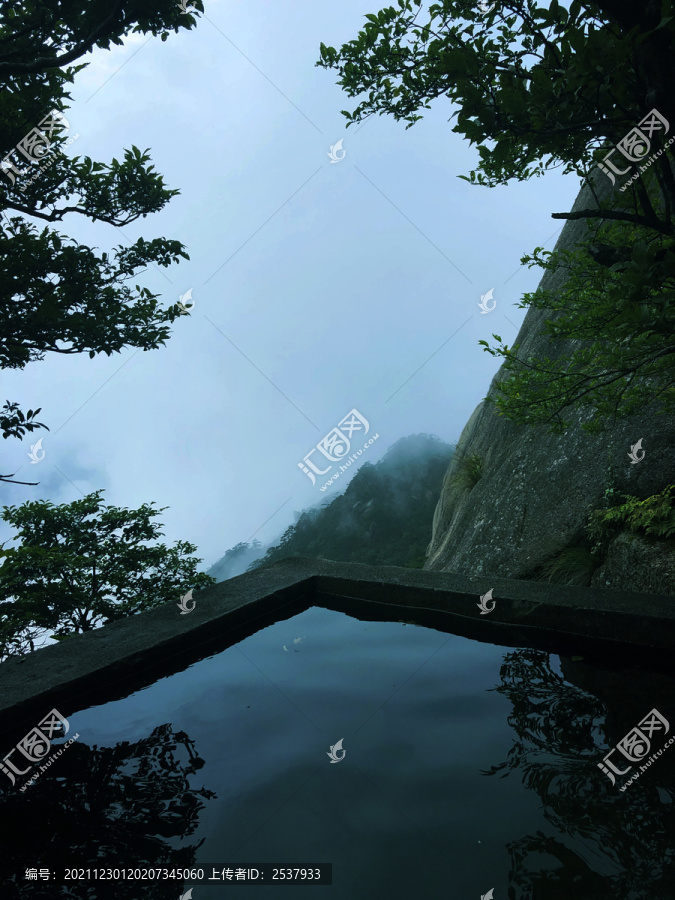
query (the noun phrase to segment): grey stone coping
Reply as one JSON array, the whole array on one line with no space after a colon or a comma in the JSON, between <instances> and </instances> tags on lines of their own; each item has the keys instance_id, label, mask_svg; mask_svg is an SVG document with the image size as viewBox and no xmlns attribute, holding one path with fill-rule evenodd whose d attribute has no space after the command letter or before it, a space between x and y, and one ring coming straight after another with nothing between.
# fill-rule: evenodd
<instances>
[{"instance_id":1,"label":"grey stone coping","mask_svg":"<svg viewBox=\"0 0 675 900\"><path fill-rule=\"evenodd\" d=\"M628 664L642 659L649 665L669 665L675 646L675 605L672 596L554 585L546 583L405 568L372 566L301 558L286 560L196 592L194 611L183 615L174 601L18 658L12 658L0 665L0 725L14 725L56 705L64 714L126 694L239 641L268 624L294 615L313 605L349 612L363 619L403 620L503 646L534 646L551 652L611 655ZM476 603L492 587L495 610L482 616Z\"/></svg>"}]
</instances>

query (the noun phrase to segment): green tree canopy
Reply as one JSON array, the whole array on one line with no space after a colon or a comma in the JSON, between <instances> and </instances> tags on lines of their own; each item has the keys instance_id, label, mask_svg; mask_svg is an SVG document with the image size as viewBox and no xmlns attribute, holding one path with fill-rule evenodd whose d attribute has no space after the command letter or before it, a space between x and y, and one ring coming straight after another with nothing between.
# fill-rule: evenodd
<instances>
[{"instance_id":1,"label":"green tree canopy","mask_svg":"<svg viewBox=\"0 0 675 900\"><path fill-rule=\"evenodd\" d=\"M357 37L337 49L322 44L319 66L336 70L347 96L362 98L353 111L342 111L350 125L376 114L388 114L412 126L435 98L445 97L456 105L454 130L478 146L479 164L463 179L487 187L541 175L554 166L579 175L592 189L597 203L587 209L553 214L557 219L586 219L594 226L575 257L536 256L523 259L547 267L570 264L583 288L575 309L567 296L526 295L522 306L542 305L552 313L548 327L553 335L580 341L576 352L564 359L525 359L494 335L500 347L487 351L505 357L507 377L500 382L498 410L518 422L547 423L555 430L565 429L570 407L592 406L597 417L583 427L596 431L611 417L623 417L651 401L664 413L675 411L675 177L665 135L675 133L675 98L673 94L675 18L670 0L572 2L565 8L555 0L538 6L535 0L498 0L486 15L469 0L443 0L423 8L420 0L398 0L398 4L369 15ZM612 149L627 137L624 148L641 158L659 153L644 172L627 164L626 156ZM598 198L596 177L609 177L617 187L608 200ZM646 142L633 130L642 122ZM620 171L632 173L622 185ZM597 162L605 167L590 177Z\"/></svg>"},{"instance_id":2,"label":"green tree canopy","mask_svg":"<svg viewBox=\"0 0 675 900\"><path fill-rule=\"evenodd\" d=\"M215 583L215 578L197 571L198 559L191 557L197 548L188 542L178 540L172 548L160 543L151 544L161 535L160 524L151 521L167 507L153 510L151 503L134 510L104 505L100 489L77 501L56 506L48 501L29 502L17 507L4 507L0 517L16 529L20 546L0 551L0 657L15 655L34 649L35 640L42 633L58 639L96 627L182 597L191 588L199 588Z\"/></svg>"},{"instance_id":3,"label":"green tree canopy","mask_svg":"<svg viewBox=\"0 0 675 900\"><path fill-rule=\"evenodd\" d=\"M165 267L188 256L181 242L164 238L138 239L132 246L118 246L110 253L101 253L60 233L53 225L71 214L120 227L162 209L178 191L167 187L150 162L150 153L133 146L106 163L67 154L66 145L77 136L65 115L70 97L67 89L87 61L72 65L95 49L108 49L133 32L168 38L169 32L196 26L195 9L203 10L202 0L195 0L185 13L176 0L18 0L0 7L0 242L0 368L23 369L28 362L43 359L46 353L115 353L128 346L154 350L168 340L169 326L182 311L177 304L162 308L157 295L134 282L137 274L150 265ZM39 408L20 419L24 431L47 426L34 420ZM5 418L17 413L17 404L5 401ZM21 437L21 430L3 428L3 437ZM0 481L10 481L12 476L0 475Z\"/></svg>"}]
</instances>

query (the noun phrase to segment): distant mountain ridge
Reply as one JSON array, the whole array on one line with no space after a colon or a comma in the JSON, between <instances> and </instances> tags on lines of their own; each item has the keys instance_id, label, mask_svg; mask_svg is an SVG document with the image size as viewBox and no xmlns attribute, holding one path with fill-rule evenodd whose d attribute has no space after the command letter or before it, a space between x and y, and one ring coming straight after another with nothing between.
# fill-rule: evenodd
<instances>
[{"instance_id":1,"label":"distant mountain ridge","mask_svg":"<svg viewBox=\"0 0 675 900\"><path fill-rule=\"evenodd\" d=\"M251 565L250 570L290 557L307 557L385 565L421 567L431 535L433 514L445 471L455 448L433 435L420 434L400 438L377 464L364 463L354 476L343 493L324 506L304 511L282 536L278 545L269 548L264 556Z\"/></svg>"},{"instance_id":2,"label":"distant mountain ridge","mask_svg":"<svg viewBox=\"0 0 675 900\"><path fill-rule=\"evenodd\" d=\"M242 542L229 549L207 572L219 582L227 580L245 572L251 564L265 553L266 548L258 541L254 540L251 544Z\"/></svg>"},{"instance_id":3,"label":"distant mountain ridge","mask_svg":"<svg viewBox=\"0 0 675 900\"><path fill-rule=\"evenodd\" d=\"M308 557L386 565L422 567L425 550L431 539L433 516L445 472L455 449L434 435L419 434L400 438L378 463L363 463L342 493L332 499L322 498L318 506L295 513L295 523L288 528L276 544L266 548L256 541L251 544L241 543L230 549L208 572L220 581L289 557Z\"/></svg>"}]
</instances>

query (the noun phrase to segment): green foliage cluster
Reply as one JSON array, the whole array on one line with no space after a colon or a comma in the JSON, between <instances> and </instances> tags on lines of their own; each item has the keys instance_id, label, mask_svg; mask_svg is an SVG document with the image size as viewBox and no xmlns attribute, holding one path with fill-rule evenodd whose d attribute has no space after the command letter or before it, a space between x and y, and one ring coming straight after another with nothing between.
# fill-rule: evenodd
<instances>
[{"instance_id":1,"label":"green foliage cluster","mask_svg":"<svg viewBox=\"0 0 675 900\"><path fill-rule=\"evenodd\" d=\"M0 659L34 650L37 638L45 635L59 640L173 600L177 601L191 588L201 588L216 580L195 570L200 559L188 556L196 551L195 545L180 540L172 547L152 542L161 535L160 526L151 520L164 510L153 509L151 503L134 510L103 505L100 489L77 501L56 506L48 501L27 502L18 507L3 507L1 518L17 529L18 546L0 551Z\"/></svg>"},{"instance_id":2,"label":"green foliage cluster","mask_svg":"<svg viewBox=\"0 0 675 900\"><path fill-rule=\"evenodd\" d=\"M568 9L554 1L546 8L531 0L498 3L486 16L477 4L459 0L442 0L423 8L422 0L398 0L398 8L390 6L370 15L357 37L337 49L321 44L318 65L339 71L338 81L349 97L365 96L352 112L342 111L349 124L357 123L373 114L388 114L412 127L435 98L444 97L456 103L454 130L479 147L480 165L466 180L490 186L506 183L512 176L525 180L561 163L565 172L575 172L580 162L592 163L594 150L607 136L606 116L613 123L629 104L634 86L634 39L626 38L619 28L606 28L608 16L602 4L573 1Z\"/></svg>"},{"instance_id":3,"label":"green foliage cluster","mask_svg":"<svg viewBox=\"0 0 675 900\"><path fill-rule=\"evenodd\" d=\"M459 490L467 490L471 491L482 477L483 473L483 458L478 454L475 453L464 456L459 463L457 471L451 478L451 482L454 487Z\"/></svg>"},{"instance_id":4,"label":"green foliage cluster","mask_svg":"<svg viewBox=\"0 0 675 900\"><path fill-rule=\"evenodd\" d=\"M669 539L675 536L675 484L669 484L661 492L641 500L636 496L623 495L624 502L605 510L594 510L589 519L588 532L596 547L601 547L620 530L627 530L663 539Z\"/></svg>"}]
</instances>

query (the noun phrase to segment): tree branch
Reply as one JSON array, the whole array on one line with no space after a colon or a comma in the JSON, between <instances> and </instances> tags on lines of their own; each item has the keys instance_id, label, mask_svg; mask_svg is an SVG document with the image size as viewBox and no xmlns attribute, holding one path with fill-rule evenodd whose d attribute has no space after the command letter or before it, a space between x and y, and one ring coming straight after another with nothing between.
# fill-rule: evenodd
<instances>
[{"instance_id":1,"label":"tree branch","mask_svg":"<svg viewBox=\"0 0 675 900\"><path fill-rule=\"evenodd\" d=\"M668 236L673 236L675 233L675 227L666 225L657 220L653 221L643 216L615 210L599 210L588 209L575 212L563 213L554 213L550 216L555 219L575 220L589 218L610 219L629 222L649 228Z\"/></svg>"},{"instance_id":2,"label":"tree branch","mask_svg":"<svg viewBox=\"0 0 675 900\"><path fill-rule=\"evenodd\" d=\"M112 11L109 16L82 41L72 49L61 56L51 57L41 57L30 62L20 63L0 62L0 75L8 75L32 73L54 68L59 68L90 51L98 40L108 32L112 30L113 25L123 8L125 0L114 0Z\"/></svg>"},{"instance_id":3,"label":"tree branch","mask_svg":"<svg viewBox=\"0 0 675 900\"><path fill-rule=\"evenodd\" d=\"M576 384L563 390L556 396L548 398L549 402L555 402L558 398L563 401L546 421L550 421L553 416L558 414L566 408L575 404L590 392L607 387L622 378L634 376L639 369L663 356L675 353L675 345L662 349L648 358L641 361L630 367L623 367L606 373L603 381L598 374L588 373L579 373ZM538 404L530 402L525 401L519 405L527 409ZM567 373L559 373L554 380L559 380L566 377L574 377ZM588 388L580 392L581 385L590 384ZM596 379L600 382L595 385L591 383ZM542 368L534 370L544 372Z\"/></svg>"},{"instance_id":4,"label":"tree branch","mask_svg":"<svg viewBox=\"0 0 675 900\"><path fill-rule=\"evenodd\" d=\"M53 209L49 214L15 202L16 201L6 201L4 207L51 222L60 221L66 213L75 212L82 214L96 220L118 227L129 224L134 221L142 215L142 213L130 214L124 219L118 219L102 215L93 211L89 211L81 206L69 206L58 209Z\"/></svg>"},{"instance_id":5,"label":"tree branch","mask_svg":"<svg viewBox=\"0 0 675 900\"><path fill-rule=\"evenodd\" d=\"M0 474L0 482L19 484L23 485L36 486L40 483L32 483L17 481L12 481L14 473L11 475L5 476Z\"/></svg>"}]
</instances>

